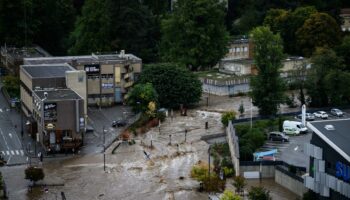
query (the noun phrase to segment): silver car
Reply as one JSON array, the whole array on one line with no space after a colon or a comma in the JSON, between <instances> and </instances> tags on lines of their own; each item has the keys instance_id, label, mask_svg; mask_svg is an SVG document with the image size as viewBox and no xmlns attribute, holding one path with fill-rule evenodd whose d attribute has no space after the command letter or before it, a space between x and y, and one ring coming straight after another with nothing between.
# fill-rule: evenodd
<instances>
[{"instance_id":1,"label":"silver car","mask_svg":"<svg viewBox=\"0 0 350 200\"><path fill-rule=\"evenodd\" d=\"M328 114L324 111L318 111L313 113L315 117L323 119L327 119L328 118Z\"/></svg>"},{"instance_id":2,"label":"silver car","mask_svg":"<svg viewBox=\"0 0 350 200\"><path fill-rule=\"evenodd\" d=\"M344 114L342 111L336 108L332 108L334 109L331 109L331 114L338 117L342 117Z\"/></svg>"}]
</instances>

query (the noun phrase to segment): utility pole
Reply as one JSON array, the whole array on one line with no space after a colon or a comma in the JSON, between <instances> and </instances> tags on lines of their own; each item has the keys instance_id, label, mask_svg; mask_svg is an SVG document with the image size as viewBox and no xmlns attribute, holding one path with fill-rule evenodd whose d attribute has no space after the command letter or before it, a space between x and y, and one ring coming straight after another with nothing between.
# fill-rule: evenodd
<instances>
[{"instance_id":1,"label":"utility pole","mask_svg":"<svg viewBox=\"0 0 350 200\"><path fill-rule=\"evenodd\" d=\"M253 107L252 98L250 99L251 103L250 116L250 129L252 129L252 111Z\"/></svg>"},{"instance_id":2,"label":"utility pole","mask_svg":"<svg viewBox=\"0 0 350 200\"><path fill-rule=\"evenodd\" d=\"M21 121L21 137L23 141L24 134L23 119L22 104L22 100L20 100L20 107Z\"/></svg>"},{"instance_id":3,"label":"utility pole","mask_svg":"<svg viewBox=\"0 0 350 200\"><path fill-rule=\"evenodd\" d=\"M103 157L104 167L104 171L106 171L105 158L105 128L103 125Z\"/></svg>"},{"instance_id":4,"label":"utility pole","mask_svg":"<svg viewBox=\"0 0 350 200\"><path fill-rule=\"evenodd\" d=\"M209 181L208 187L210 184L210 153L211 147L209 144L208 153L208 166L209 164L208 169L208 183Z\"/></svg>"}]
</instances>

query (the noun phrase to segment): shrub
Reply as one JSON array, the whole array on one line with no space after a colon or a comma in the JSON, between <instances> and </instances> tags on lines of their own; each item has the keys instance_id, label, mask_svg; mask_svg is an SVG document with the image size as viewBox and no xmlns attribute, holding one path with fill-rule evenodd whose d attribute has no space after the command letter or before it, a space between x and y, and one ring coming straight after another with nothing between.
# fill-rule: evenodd
<instances>
[{"instance_id":1,"label":"shrub","mask_svg":"<svg viewBox=\"0 0 350 200\"><path fill-rule=\"evenodd\" d=\"M207 165L203 163L199 162L198 164L193 166L191 170L191 177L199 181L203 181L204 180L207 175L208 177L208 165Z\"/></svg>"},{"instance_id":2,"label":"shrub","mask_svg":"<svg viewBox=\"0 0 350 200\"><path fill-rule=\"evenodd\" d=\"M160 120L162 122L165 120L166 116L164 112L157 112L156 114L156 118Z\"/></svg>"},{"instance_id":3,"label":"shrub","mask_svg":"<svg viewBox=\"0 0 350 200\"><path fill-rule=\"evenodd\" d=\"M221 162L221 166L224 167L233 168L233 165L231 160L229 156L229 158L225 157L224 157Z\"/></svg>"},{"instance_id":4,"label":"shrub","mask_svg":"<svg viewBox=\"0 0 350 200\"><path fill-rule=\"evenodd\" d=\"M271 200L272 198L270 196L269 191L262 187L253 187L255 186L251 187L251 189L248 194L248 198L251 200Z\"/></svg>"},{"instance_id":5,"label":"shrub","mask_svg":"<svg viewBox=\"0 0 350 200\"><path fill-rule=\"evenodd\" d=\"M233 192L228 190L225 190L223 194L220 199L221 200L241 200L241 197L237 195L233 194Z\"/></svg>"},{"instance_id":6,"label":"shrub","mask_svg":"<svg viewBox=\"0 0 350 200\"><path fill-rule=\"evenodd\" d=\"M235 175L235 171L234 168L224 167L223 166L224 177L227 178L233 177Z\"/></svg>"},{"instance_id":7,"label":"shrub","mask_svg":"<svg viewBox=\"0 0 350 200\"><path fill-rule=\"evenodd\" d=\"M45 178L43 177L45 176L42 168L32 167L27 167L29 168L25 169L25 179L29 179L29 180L34 182L34 183Z\"/></svg>"},{"instance_id":8,"label":"shrub","mask_svg":"<svg viewBox=\"0 0 350 200\"><path fill-rule=\"evenodd\" d=\"M246 182L244 177L240 176L236 176L235 178L234 176L234 182L233 184L236 189L238 193L241 193L246 185Z\"/></svg>"},{"instance_id":9,"label":"shrub","mask_svg":"<svg viewBox=\"0 0 350 200\"><path fill-rule=\"evenodd\" d=\"M224 112L221 117L221 122L225 125L223 126L228 126L229 121L234 120L235 118L236 113L233 111L227 111L229 112Z\"/></svg>"},{"instance_id":10,"label":"shrub","mask_svg":"<svg viewBox=\"0 0 350 200\"><path fill-rule=\"evenodd\" d=\"M219 192L224 190L225 188L225 180L221 180L217 175L213 173L213 174L210 175L210 180L208 176L205 177L203 181L203 185L205 190L208 192Z\"/></svg>"},{"instance_id":11,"label":"shrub","mask_svg":"<svg viewBox=\"0 0 350 200\"><path fill-rule=\"evenodd\" d=\"M205 190L208 191L213 191L217 192L219 191L223 191L225 186L225 181L220 179L215 173L211 173L210 176L210 180L209 178L208 169L208 165L201 162L197 163L199 164L193 166L191 170L191 177L198 181L202 182Z\"/></svg>"}]
</instances>

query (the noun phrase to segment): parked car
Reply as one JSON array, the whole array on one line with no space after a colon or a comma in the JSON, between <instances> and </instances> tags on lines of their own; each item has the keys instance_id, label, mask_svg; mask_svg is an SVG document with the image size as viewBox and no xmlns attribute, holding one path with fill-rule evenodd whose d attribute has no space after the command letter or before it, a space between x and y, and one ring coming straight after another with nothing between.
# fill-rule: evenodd
<instances>
[{"instance_id":1,"label":"parked car","mask_svg":"<svg viewBox=\"0 0 350 200\"><path fill-rule=\"evenodd\" d=\"M340 117L344 115L344 114L340 109L334 108L332 109L331 110L331 114L335 116Z\"/></svg>"},{"instance_id":2,"label":"parked car","mask_svg":"<svg viewBox=\"0 0 350 200\"><path fill-rule=\"evenodd\" d=\"M127 125L127 121L122 119L118 120L112 122L112 127L122 127L126 125Z\"/></svg>"},{"instance_id":3,"label":"parked car","mask_svg":"<svg viewBox=\"0 0 350 200\"><path fill-rule=\"evenodd\" d=\"M308 130L301 122L285 120L283 123L283 132L286 134L297 135L303 133L307 133L308 131Z\"/></svg>"},{"instance_id":4,"label":"parked car","mask_svg":"<svg viewBox=\"0 0 350 200\"><path fill-rule=\"evenodd\" d=\"M318 111L313 113L315 117L323 119L327 119L328 118L328 114L324 111Z\"/></svg>"},{"instance_id":5,"label":"parked car","mask_svg":"<svg viewBox=\"0 0 350 200\"><path fill-rule=\"evenodd\" d=\"M284 134L285 133L279 132L270 132L268 136L268 139L272 141L278 141L285 142L289 142L289 137Z\"/></svg>"},{"instance_id":6,"label":"parked car","mask_svg":"<svg viewBox=\"0 0 350 200\"><path fill-rule=\"evenodd\" d=\"M315 120L315 116L314 115L310 113L306 113L305 116L305 120L307 121L311 121ZM302 114L300 114L296 116L296 118L301 119L302 119Z\"/></svg>"}]
</instances>

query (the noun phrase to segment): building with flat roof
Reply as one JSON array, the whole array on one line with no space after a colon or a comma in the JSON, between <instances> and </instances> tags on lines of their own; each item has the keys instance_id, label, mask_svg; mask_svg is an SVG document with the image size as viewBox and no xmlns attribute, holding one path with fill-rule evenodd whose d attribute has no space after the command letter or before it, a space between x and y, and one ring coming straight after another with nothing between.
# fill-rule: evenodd
<instances>
[{"instance_id":1,"label":"building with flat roof","mask_svg":"<svg viewBox=\"0 0 350 200\"><path fill-rule=\"evenodd\" d=\"M20 67L20 90L22 105L22 109L24 113L27 117L31 115L33 110L33 100L32 98L34 90L41 90L51 88L62 89L67 88L66 84L65 71L72 71L76 70L67 64L48 64L46 65L24 65Z\"/></svg>"},{"instance_id":2,"label":"building with flat roof","mask_svg":"<svg viewBox=\"0 0 350 200\"><path fill-rule=\"evenodd\" d=\"M340 119L336 120L330 120L311 122L307 123L308 129L312 131L312 138L310 144L306 144L304 150L305 153L310 156L310 160L309 175L305 177L304 182L305 186L318 195L318 199L333 199L344 200L350 198L350 136L349 132L350 128L350 119Z\"/></svg>"},{"instance_id":3,"label":"building with flat roof","mask_svg":"<svg viewBox=\"0 0 350 200\"><path fill-rule=\"evenodd\" d=\"M115 53L103 54L97 54L78 56L51 57L31 58L24 59L24 64L32 65L45 64L59 64L66 63L78 70L82 70L86 72L87 80L87 96L86 100L88 105L107 106L117 103L123 103L125 96L131 87L138 78L141 72L142 64L142 60L139 58L131 54L127 54L122 50L119 54Z\"/></svg>"},{"instance_id":4,"label":"building with flat roof","mask_svg":"<svg viewBox=\"0 0 350 200\"><path fill-rule=\"evenodd\" d=\"M19 66L23 64L23 60L24 58L45 57L50 57L51 55L39 46L27 47L18 48L14 47L9 47L5 45L1 47L0 53L1 65L5 67L7 71L11 73L12 74L18 75L19 73Z\"/></svg>"},{"instance_id":5,"label":"building with flat roof","mask_svg":"<svg viewBox=\"0 0 350 200\"><path fill-rule=\"evenodd\" d=\"M44 64L42 65L22 65L20 68L20 81L21 107L29 122L28 127L30 133L33 138L42 143L48 152L59 152L59 151L76 149L82 145L83 139L83 135L86 124L87 113L84 96L82 96L86 90L86 75L85 71L79 71L75 69L68 64ZM82 90L75 91L75 86Z\"/></svg>"}]
</instances>

